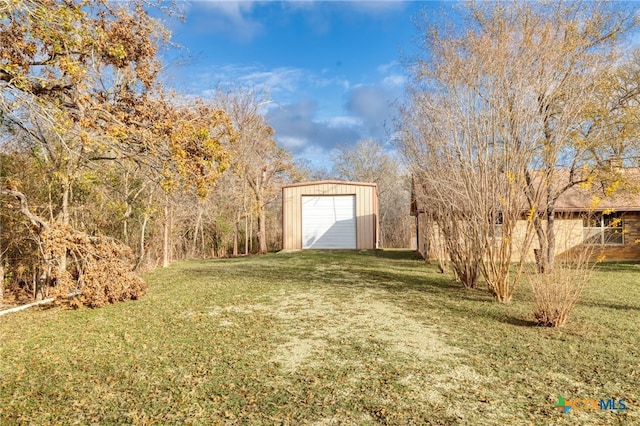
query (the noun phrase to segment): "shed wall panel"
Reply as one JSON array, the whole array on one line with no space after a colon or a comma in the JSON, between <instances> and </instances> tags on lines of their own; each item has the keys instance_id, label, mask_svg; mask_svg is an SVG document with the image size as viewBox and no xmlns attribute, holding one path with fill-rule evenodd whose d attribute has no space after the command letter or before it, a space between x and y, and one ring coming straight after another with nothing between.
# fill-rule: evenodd
<instances>
[{"instance_id":1,"label":"shed wall panel","mask_svg":"<svg viewBox=\"0 0 640 426\"><path fill-rule=\"evenodd\" d=\"M346 182L326 181L328 182L311 182L307 184L300 184L285 186L282 191L283 215L283 249L302 249L302 215L301 200L303 195L355 195L356 204L356 243L358 249L375 249L378 241L378 211L377 188L375 184L350 183Z\"/></svg>"}]
</instances>

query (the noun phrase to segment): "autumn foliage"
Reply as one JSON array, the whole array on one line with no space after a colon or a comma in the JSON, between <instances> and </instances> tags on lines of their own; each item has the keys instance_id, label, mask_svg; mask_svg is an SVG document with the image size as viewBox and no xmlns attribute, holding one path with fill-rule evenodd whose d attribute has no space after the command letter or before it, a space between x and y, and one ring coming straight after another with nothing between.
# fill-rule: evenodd
<instances>
[{"instance_id":1,"label":"autumn foliage","mask_svg":"<svg viewBox=\"0 0 640 426\"><path fill-rule=\"evenodd\" d=\"M277 146L272 132L253 97L247 97L250 114L243 115L222 100L176 96L159 76L164 66L160 54L169 44L170 35L162 19L179 15L178 2L135 0L116 2L101 0L13 0L0 3L0 184L2 232L0 236L0 302L4 276L38 300L48 295L66 296L74 294L73 302L95 307L114 302L138 298L146 292L146 285L132 272L167 265L176 258L226 256L233 237L234 252L268 251L267 209L274 209L279 183L293 169L290 154ZM251 125L242 120L249 116Z\"/></svg>"},{"instance_id":2,"label":"autumn foliage","mask_svg":"<svg viewBox=\"0 0 640 426\"><path fill-rule=\"evenodd\" d=\"M116 302L137 299L144 295L147 290L147 283L131 271L134 265L134 257L130 248L123 244L104 236L94 237L68 227L55 227L43 232L40 236L44 256L53 268L50 277L53 284L51 295L61 297L76 297L75 305L79 300L82 304L92 307L99 307ZM68 255L74 261L70 268L61 268L58 260Z\"/></svg>"}]
</instances>

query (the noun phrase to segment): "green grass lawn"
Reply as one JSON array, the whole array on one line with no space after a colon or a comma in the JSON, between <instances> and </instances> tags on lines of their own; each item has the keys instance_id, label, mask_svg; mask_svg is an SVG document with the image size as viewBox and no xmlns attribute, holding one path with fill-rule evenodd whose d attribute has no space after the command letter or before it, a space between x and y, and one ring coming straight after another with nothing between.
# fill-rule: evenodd
<instances>
[{"instance_id":1,"label":"green grass lawn","mask_svg":"<svg viewBox=\"0 0 640 426\"><path fill-rule=\"evenodd\" d=\"M150 293L141 300L95 309L36 308L0 317L0 424L315 424L465 424L469 425L536 424L640 424L640 264L602 264L564 329L546 329L533 326L531 291L523 285L517 289L513 304L500 306L485 290L467 291L408 252L305 252L221 260L183 262L147 275ZM566 415L553 407L561 396L567 399L626 399L627 411L569 411Z\"/></svg>"}]
</instances>

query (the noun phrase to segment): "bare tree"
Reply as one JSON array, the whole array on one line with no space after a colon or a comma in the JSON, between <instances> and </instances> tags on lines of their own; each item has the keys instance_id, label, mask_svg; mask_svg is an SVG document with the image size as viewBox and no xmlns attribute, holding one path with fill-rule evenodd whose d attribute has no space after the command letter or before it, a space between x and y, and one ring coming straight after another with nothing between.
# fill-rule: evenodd
<instances>
[{"instance_id":1,"label":"bare tree","mask_svg":"<svg viewBox=\"0 0 640 426\"><path fill-rule=\"evenodd\" d=\"M376 183L378 188L380 221L380 244L384 247L406 247L409 241L410 219L406 211L406 207L409 203L409 197L410 181L403 171L399 160L392 154L378 141L370 139L358 140L353 147L338 146L332 155L333 165L332 173L336 178L351 181L356 181Z\"/></svg>"},{"instance_id":2,"label":"bare tree","mask_svg":"<svg viewBox=\"0 0 640 426\"><path fill-rule=\"evenodd\" d=\"M522 201L523 170L530 158L525 150L515 152L509 142L511 134L503 129L502 123L493 111L498 102L509 102L501 85L485 87L480 94L475 86L483 79L481 63L467 63L463 65L450 58L456 51L442 48L442 64L433 70L432 79L439 81L438 93L414 92L412 106L404 111L402 148L414 174L415 185L421 185L421 191L414 191L422 197L421 204L427 206L428 212L437 225L436 232L444 238L444 245L455 273L465 286L474 288L481 273L495 297L502 302L510 301L522 267L530 238L515 245L513 236L517 222L522 213ZM513 250L520 250L520 266L512 276L510 267Z\"/></svg>"},{"instance_id":3,"label":"bare tree","mask_svg":"<svg viewBox=\"0 0 640 426\"><path fill-rule=\"evenodd\" d=\"M226 93L219 92L217 100L225 111L230 115L238 135L237 141L229 147L233 157L232 170L246 182L253 196L251 207L255 208L258 224L258 234L259 254L268 252L267 235L267 207L277 196L280 185L287 175L294 170L294 166L291 154L277 145L274 138L274 131L267 123L262 110L270 102L265 94L252 91L237 90Z\"/></svg>"},{"instance_id":4,"label":"bare tree","mask_svg":"<svg viewBox=\"0 0 640 426\"><path fill-rule=\"evenodd\" d=\"M403 113L404 150L415 172L421 172L431 188L439 188L441 200L448 194L454 200L436 208L453 208L464 212L466 221L474 224L483 249L482 273L496 299L510 301L533 233L537 238L541 270L552 270L555 256L555 206L559 196L572 187L593 178L620 147L620 135L607 131L623 114L611 114L623 93L636 95L634 91L612 90L610 68L621 57L620 40L637 24L635 16L619 4L595 2L557 2L553 3L471 3L461 10L461 27L425 23L422 29L425 56L415 61L412 103ZM513 245L517 221L527 217L523 241ZM520 266L510 279L509 264L515 249L520 251ZM433 166L445 163L444 169Z\"/></svg>"}]
</instances>

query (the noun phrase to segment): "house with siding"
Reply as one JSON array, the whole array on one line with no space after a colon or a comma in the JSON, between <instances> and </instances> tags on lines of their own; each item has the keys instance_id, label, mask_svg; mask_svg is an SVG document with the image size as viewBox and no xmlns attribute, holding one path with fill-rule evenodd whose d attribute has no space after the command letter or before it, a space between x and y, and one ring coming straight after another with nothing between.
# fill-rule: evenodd
<instances>
[{"instance_id":1,"label":"house with siding","mask_svg":"<svg viewBox=\"0 0 640 426\"><path fill-rule=\"evenodd\" d=\"M561 194L555 205L556 256L570 256L573 251L588 244L593 250L593 256L605 260L640 260L640 193L636 187L626 190L620 189L608 194L603 185L593 185L588 188L577 183ZM430 211L428 187L414 182L412 190L410 213L416 220L415 242L419 253L427 259L436 257L434 246L438 244L437 225L429 218L434 212ZM525 208L523 208L523 218L514 228L514 245L524 240L526 229ZM627 182L640 182L640 169L623 169ZM538 247L535 237L525 260L535 261L534 250Z\"/></svg>"}]
</instances>

